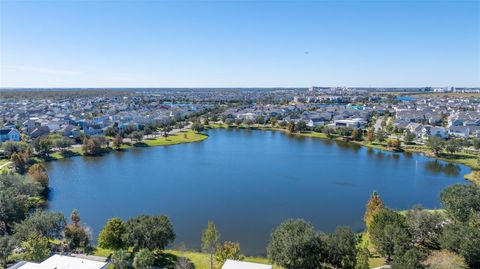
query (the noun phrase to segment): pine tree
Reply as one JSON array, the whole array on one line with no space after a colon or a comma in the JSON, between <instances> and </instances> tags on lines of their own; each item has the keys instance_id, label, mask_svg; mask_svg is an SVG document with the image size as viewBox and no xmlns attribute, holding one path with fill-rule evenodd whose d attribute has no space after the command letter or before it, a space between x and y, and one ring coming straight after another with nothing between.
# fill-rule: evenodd
<instances>
[{"instance_id":1,"label":"pine tree","mask_svg":"<svg viewBox=\"0 0 480 269\"><path fill-rule=\"evenodd\" d=\"M370 199L367 204L364 218L367 232L368 232L369 229L375 215L379 212L384 208L384 203L376 191L375 190L372 194Z\"/></svg>"}]
</instances>

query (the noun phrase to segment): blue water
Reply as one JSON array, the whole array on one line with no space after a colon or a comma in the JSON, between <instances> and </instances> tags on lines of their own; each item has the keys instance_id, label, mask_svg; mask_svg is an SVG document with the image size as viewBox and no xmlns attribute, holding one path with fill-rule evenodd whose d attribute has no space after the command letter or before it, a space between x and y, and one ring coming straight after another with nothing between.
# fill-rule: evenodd
<instances>
[{"instance_id":1,"label":"blue water","mask_svg":"<svg viewBox=\"0 0 480 269\"><path fill-rule=\"evenodd\" d=\"M456 183L465 183L462 176L470 171L467 167L438 161L418 155L394 154L369 149L349 144L320 139L291 136L278 132L220 129L207 131L210 137L202 142L163 147L139 148L123 152L109 153L102 157L76 157L49 163L48 168L52 190L49 200L49 209L69 215L74 208L78 209L83 221L92 228L95 238L107 220L117 216L124 219L141 214L166 214L171 218L177 235L177 244L183 243L188 248L199 248L201 233L209 220L214 220L221 232L223 240L239 241L243 252L249 254L264 254L271 230L283 220L289 218L303 218L312 222L319 230L332 231L338 225L348 225L358 232L363 228L363 217L365 205L372 191L378 191L388 206L397 209L406 209L418 204L431 208L439 207L439 192L447 186Z\"/></svg>"}]
</instances>

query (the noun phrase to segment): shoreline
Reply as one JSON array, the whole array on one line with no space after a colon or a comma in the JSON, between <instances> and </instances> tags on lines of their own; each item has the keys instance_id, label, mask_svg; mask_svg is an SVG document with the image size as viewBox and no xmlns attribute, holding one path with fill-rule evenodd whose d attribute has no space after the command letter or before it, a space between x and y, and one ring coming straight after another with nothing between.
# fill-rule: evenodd
<instances>
[{"instance_id":1,"label":"shoreline","mask_svg":"<svg viewBox=\"0 0 480 269\"><path fill-rule=\"evenodd\" d=\"M273 131L282 132L289 135L293 135L301 137L308 137L322 139L327 139L339 142L349 143L368 148L375 149L386 152L417 154L421 154L427 157L446 162L463 165L470 168L470 172L464 175L464 179L472 183L480 186L480 174L480 164L475 160L466 161L465 158L447 158L440 156L435 156L429 152L429 150L421 146L415 145L404 145L402 152L396 152L387 148L383 145L378 143L363 143L359 141L345 141L340 137L337 136L329 139L325 134L311 131L307 132L293 133L289 133L287 129L264 126L254 126L250 127L246 126L230 126L226 124L208 124L205 129L221 129L219 128L227 129L229 128L234 129L238 129L268 131Z\"/></svg>"}]
</instances>

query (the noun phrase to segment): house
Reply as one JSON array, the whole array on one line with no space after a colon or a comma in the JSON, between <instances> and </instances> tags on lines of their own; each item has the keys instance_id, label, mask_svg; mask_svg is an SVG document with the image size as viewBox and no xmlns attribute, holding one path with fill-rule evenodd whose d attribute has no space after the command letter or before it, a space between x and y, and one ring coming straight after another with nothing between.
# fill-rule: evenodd
<instances>
[{"instance_id":1,"label":"house","mask_svg":"<svg viewBox=\"0 0 480 269\"><path fill-rule=\"evenodd\" d=\"M9 141L13 141L17 142L20 141L20 133L17 129L13 128L4 128L0 129L0 142Z\"/></svg>"},{"instance_id":2,"label":"house","mask_svg":"<svg viewBox=\"0 0 480 269\"><path fill-rule=\"evenodd\" d=\"M421 135L423 139L427 139L434 136L437 137L444 139L445 139L448 137L448 133L446 129L442 127L440 127L427 125L422 128L422 135Z\"/></svg>"},{"instance_id":3,"label":"house","mask_svg":"<svg viewBox=\"0 0 480 269\"><path fill-rule=\"evenodd\" d=\"M28 134L32 139L47 135L50 133L50 130L48 126L38 126L40 127L28 128L27 131Z\"/></svg>"},{"instance_id":4,"label":"house","mask_svg":"<svg viewBox=\"0 0 480 269\"><path fill-rule=\"evenodd\" d=\"M364 126L367 122L366 120L359 118L353 118L353 119L335 120L334 123L335 126L343 126L347 127L360 128Z\"/></svg>"},{"instance_id":5,"label":"house","mask_svg":"<svg viewBox=\"0 0 480 269\"><path fill-rule=\"evenodd\" d=\"M27 262L23 261L15 264L7 269L108 269L108 263L106 262L89 259L59 255L56 254L52 256L44 261L40 263Z\"/></svg>"},{"instance_id":6,"label":"house","mask_svg":"<svg viewBox=\"0 0 480 269\"><path fill-rule=\"evenodd\" d=\"M227 259L225 263L223 265L221 269L272 269L272 265L261 264L257 263L250 262L238 261Z\"/></svg>"},{"instance_id":7,"label":"house","mask_svg":"<svg viewBox=\"0 0 480 269\"><path fill-rule=\"evenodd\" d=\"M457 137L468 138L470 134L470 127L466 126L451 126L450 128L449 126L448 133L451 135Z\"/></svg>"}]
</instances>

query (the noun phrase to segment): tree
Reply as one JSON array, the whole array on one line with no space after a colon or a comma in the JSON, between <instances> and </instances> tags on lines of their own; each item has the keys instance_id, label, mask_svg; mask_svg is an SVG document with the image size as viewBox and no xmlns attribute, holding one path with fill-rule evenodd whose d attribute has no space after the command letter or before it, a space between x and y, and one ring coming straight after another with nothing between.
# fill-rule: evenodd
<instances>
[{"instance_id":1,"label":"tree","mask_svg":"<svg viewBox=\"0 0 480 269\"><path fill-rule=\"evenodd\" d=\"M424 258L424 256L422 252L415 248L413 248L408 250L403 254L394 257L391 266L392 269L400 269L411 268L420 269L424 268L422 261Z\"/></svg>"},{"instance_id":2,"label":"tree","mask_svg":"<svg viewBox=\"0 0 480 269\"><path fill-rule=\"evenodd\" d=\"M455 139L451 139L446 143L445 148L448 152L452 154L460 150L461 148L461 142L459 140Z\"/></svg>"},{"instance_id":3,"label":"tree","mask_svg":"<svg viewBox=\"0 0 480 269\"><path fill-rule=\"evenodd\" d=\"M7 268L7 261L14 248L15 245L11 237L7 235L0 235L0 266L4 268Z\"/></svg>"},{"instance_id":4,"label":"tree","mask_svg":"<svg viewBox=\"0 0 480 269\"><path fill-rule=\"evenodd\" d=\"M310 268L316 268L317 264L316 257L318 253L317 248L317 236L312 225L311 224L300 219L290 219L281 223L272 233L267 249L268 256L272 262L285 268L293 269Z\"/></svg>"},{"instance_id":5,"label":"tree","mask_svg":"<svg viewBox=\"0 0 480 269\"><path fill-rule=\"evenodd\" d=\"M232 242L226 241L216 249L215 256L215 262L217 267L220 269L227 259L238 260L242 260L243 258L240 253L240 244L237 242Z\"/></svg>"},{"instance_id":6,"label":"tree","mask_svg":"<svg viewBox=\"0 0 480 269\"><path fill-rule=\"evenodd\" d=\"M130 219L126 223L126 231L123 239L129 247L133 247L134 251L145 248L151 250L159 249L162 250L168 245L174 241L175 235L172 224L166 215L154 216L141 215Z\"/></svg>"},{"instance_id":7,"label":"tree","mask_svg":"<svg viewBox=\"0 0 480 269\"><path fill-rule=\"evenodd\" d=\"M126 229L126 225L121 219L117 218L113 218L108 220L105 226L100 233L98 239L98 243L100 247L110 249L117 250L123 248L125 245L123 239Z\"/></svg>"},{"instance_id":8,"label":"tree","mask_svg":"<svg viewBox=\"0 0 480 269\"><path fill-rule=\"evenodd\" d=\"M436 136L432 136L427 140L426 145L434 154L436 156L438 156L444 146L444 143L442 139Z\"/></svg>"},{"instance_id":9,"label":"tree","mask_svg":"<svg viewBox=\"0 0 480 269\"><path fill-rule=\"evenodd\" d=\"M70 217L72 222L66 226L64 230L64 234L67 245L71 250L75 250L82 249L84 250L90 246L91 238L91 234L89 230L85 227L81 225L80 221L81 219L76 209L74 209Z\"/></svg>"},{"instance_id":10,"label":"tree","mask_svg":"<svg viewBox=\"0 0 480 269\"><path fill-rule=\"evenodd\" d=\"M84 154L87 155L100 155L102 151L102 147L101 146L102 144L100 138L96 137L90 139L86 138L83 140L82 149Z\"/></svg>"},{"instance_id":11,"label":"tree","mask_svg":"<svg viewBox=\"0 0 480 269\"><path fill-rule=\"evenodd\" d=\"M37 153L38 154L41 156L48 156L50 153L52 149L53 145L52 141L46 137L39 137L39 138L34 139L32 143L33 147Z\"/></svg>"},{"instance_id":12,"label":"tree","mask_svg":"<svg viewBox=\"0 0 480 269\"><path fill-rule=\"evenodd\" d=\"M295 123L293 122L288 122L287 129L289 133L291 133L295 132Z\"/></svg>"},{"instance_id":13,"label":"tree","mask_svg":"<svg viewBox=\"0 0 480 269\"><path fill-rule=\"evenodd\" d=\"M369 201L368 202L366 207L366 211L364 217L365 224L367 232L369 231L372 222L375 215L379 212L384 209L384 203L376 191L374 191L371 196Z\"/></svg>"},{"instance_id":14,"label":"tree","mask_svg":"<svg viewBox=\"0 0 480 269\"><path fill-rule=\"evenodd\" d=\"M388 209L383 209L375 215L369 229L369 233L371 241L374 245L379 253L385 257L388 262L392 261L393 256L402 256L410 246L412 240L404 217L396 212Z\"/></svg>"},{"instance_id":15,"label":"tree","mask_svg":"<svg viewBox=\"0 0 480 269\"><path fill-rule=\"evenodd\" d=\"M355 128L354 130L353 128L352 134L351 136L353 140L359 141L363 140L362 139L363 134L361 129L357 128Z\"/></svg>"},{"instance_id":16,"label":"tree","mask_svg":"<svg viewBox=\"0 0 480 269\"><path fill-rule=\"evenodd\" d=\"M477 185L471 184L467 185L463 184L457 184L449 186L440 193L440 198L442 205L447 211L448 215L457 221L464 222L468 221L469 217L472 212L480 213L480 189Z\"/></svg>"},{"instance_id":17,"label":"tree","mask_svg":"<svg viewBox=\"0 0 480 269\"><path fill-rule=\"evenodd\" d=\"M196 123L193 123L191 128L196 132L200 132L204 130L204 125L198 122L194 122Z\"/></svg>"},{"instance_id":18,"label":"tree","mask_svg":"<svg viewBox=\"0 0 480 269\"><path fill-rule=\"evenodd\" d=\"M367 134L367 138L370 143L374 141L375 139L375 133L373 129L372 128L368 130Z\"/></svg>"},{"instance_id":19,"label":"tree","mask_svg":"<svg viewBox=\"0 0 480 269\"><path fill-rule=\"evenodd\" d=\"M62 238L62 234L64 229L66 225L66 221L62 213L51 212L42 210L37 210L27 218L20 223L16 224L14 228L15 234L15 238L20 241L24 241L28 239L32 234L37 234L45 237L51 239L58 239Z\"/></svg>"},{"instance_id":20,"label":"tree","mask_svg":"<svg viewBox=\"0 0 480 269\"><path fill-rule=\"evenodd\" d=\"M208 221L207 227L204 231L202 235L202 250L205 252L210 254L210 269L214 268L213 267L213 256L215 252L217 244L219 243L220 238L220 234L215 225L212 221Z\"/></svg>"},{"instance_id":21,"label":"tree","mask_svg":"<svg viewBox=\"0 0 480 269\"><path fill-rule=\"evenodd\" d=\"M47 189L49 185L49 177L45 168L41 163L36 163L29 168L28 173L29 177L40 184L44 189Z\"/></svg>"},{"instance_id":22,"label":"tree","mask_svg":"<svg viewBox=\"0 0 480 269\"><path fill-rule=\"evenodd\" d=\"M21 152L18 153L16 152L12 154L10 160L12 161L14 170L21 174L25 173L27 166L27 161L25 157L25 153Z\"/></svg>"},{"instance_id":23,"label":"tree","mask_svg":"<svg viewBox=\"0 0 480 269\"><path fill-rule=\"evenodd\" d=\"M13 155L11 154L23 152L27 150L28 146L25 142L18 142L10 141L6 141L1 144L3 150L6 157L9 158Z\"/></svg>"},{"instance_id":24,"label":"tree","mask_svg":"<svg viewBox=\"0 0 480 269\"><path fill-rule=\"evenodd\" d=\"M472 215L465 229L465 237L461 241L459 252L465 259L470 268L480 268L480 214L472 214Z\"/></svg>"},{"instance_id":25,"label":"tree","mask_svg":"<svg viewBox=\"0 0 480 269\"><path fill-rule=\"evenodd\" d=\"M67 137L62 137L59 139L54 140L54 146L58 148L63 152L68 148L73 145L73 140Z\"/></svg>"},{"instance_id":26,"label":"tree","mask_svg":"<svg viewBox=\"0 0 480 269\"><path fill-rule=\"evenodd\" d=\"M404 137L404 142L408 144L412 143L415 139L416 138L415 134L413 134L408 128L405 132Z\"/></svg>"},{"instance_id":27,"label":"tree","mask_svg":"<svg viewBox=\"0 0 480 269\"><path fill-rule=\"evenodd\" d=\"M136 253L134 258L133 263L134 268L138 269L142 269L153 268L153 266L155 262L155 257L153 253L148 249L141 249Z\"/></svg>"},{"instance_id":28,"label":"tree","mask_svg":"<svg viewBox=\"0 0 480 269\"><path fill-rule=\"evenodd\" d=\"M131 138L137 141L138 142L139 142L143 139L144 135L144 132L140 131L135 131L131 133Z\"/></svg>"},{"instance_id":29,"label":"tree","mask_svg":"<svg viewBox=\"0 0 480 269\"><path fill-rule=\"evenodd\" d=\"M409 211L406 215L406 222L412 235L413 243L423 250L439 249L440 245L439 238L443 231L442 227L443 227L442 223L445 221L441 214L437 213L432 213L427 211L420 208L415 208Z\"/></svg>"},{"instance_id":30,"label":"tree","mask_svg":"<svg viewBox=\"0 0 480 269\"><path fill-rule=\"evenodd\" d=\"M389 139L387 142L387 146L391 148L393 150L399 152L397 151L401 151L401 141L397 138L395 139Z\"/></svg>"},{"instance_id":31,"label":"tree","mask_svg":"<svg viewBox=\"0 0 480 269\"><path fill-rule=\"evenodd\" d=\"M297 132L302 132L306 130L307 129L307 125L306 125L305 121L301 120L300 121L299 120L295 126L294 130Z\"/></svg>"},{"instance_id":32,"label":"tree","mask_svg":"<svg viewBox=\"0 0 480 269\"><path fill-rule=\"evenodd\" d=\"M379 142L384 142L386 138L386 135L384 131L380 130L376 133L376 137Z\"/></svg>"},{"instance_id":33,"label":"tree","mask_svg":"<svg viewBox=\"0 0 480 269\"><path fill-rule=\"evenodd\" d=\"M24 256L24 259L31 261L40 262L44 260L50 256L51 252L48 245L48 239L45 237L38 234L32 234L28 239L28 240L22 243L22 246L25 250Z\"/></svg>"},{"instance_id":34,"label":"tree","mask_svg":"<svg viewBox=\"0 0 480 269\"><path fill-rule=\"evenodd\" d=\"M327 244L326 252L327 254L322 263L329 264L333 268L351 269L355 268L356 262L356 253L357 255L356 247L357 243L356 240L355 235L350 228L341 226L336 229L335 233L329 235ZM320 258L322 256L320 252L319 254Z\"/></svg>"},{"instance_id":35,"label":"tree","mask_svg":"<svg viewBox=\"0 0 480 269\"><path fill-rule=\"evenodd\" d=\"M430 269L468 269L467 265L463 257L453 252L446 250L442 250L440 251L434 251L427 257L425 261L425 265Z\"/></svg>"},{"instance_id":36,"label":"tree","mask_svg":"<svg viewBox=\"0 0 480 269\"><path fill-rule=\"evenodd\" d=\"M118 133L113 140L113 144L116 149L120 149L121 145L122 147L123 141L123 139Z\"/></svg>"},{"instance_id":37,"label":"tree","mask_svg":"<svg viewBox=\"0 0 480 269\"><path fill-rule=\"evenodd\" d=\"M118 249L120 250L115 251L112 256L111 258L111 262L110 264L112 265L113 269L126 269L130 268L130 263L131 265L130 258L130 253L126 250Z\"/></svg>"},{"instance_id":38,"label":"tree","mask_svg":"<svg viewBox=\"0 0 480 269\"><path fill-rule=\"evenodd\" d=\"M369 263L370 251L369 253L368 247L364 246L359 248L357 252L356 262L355 269L368 269L370 268Z\"/></svg>"}]
</instances>

